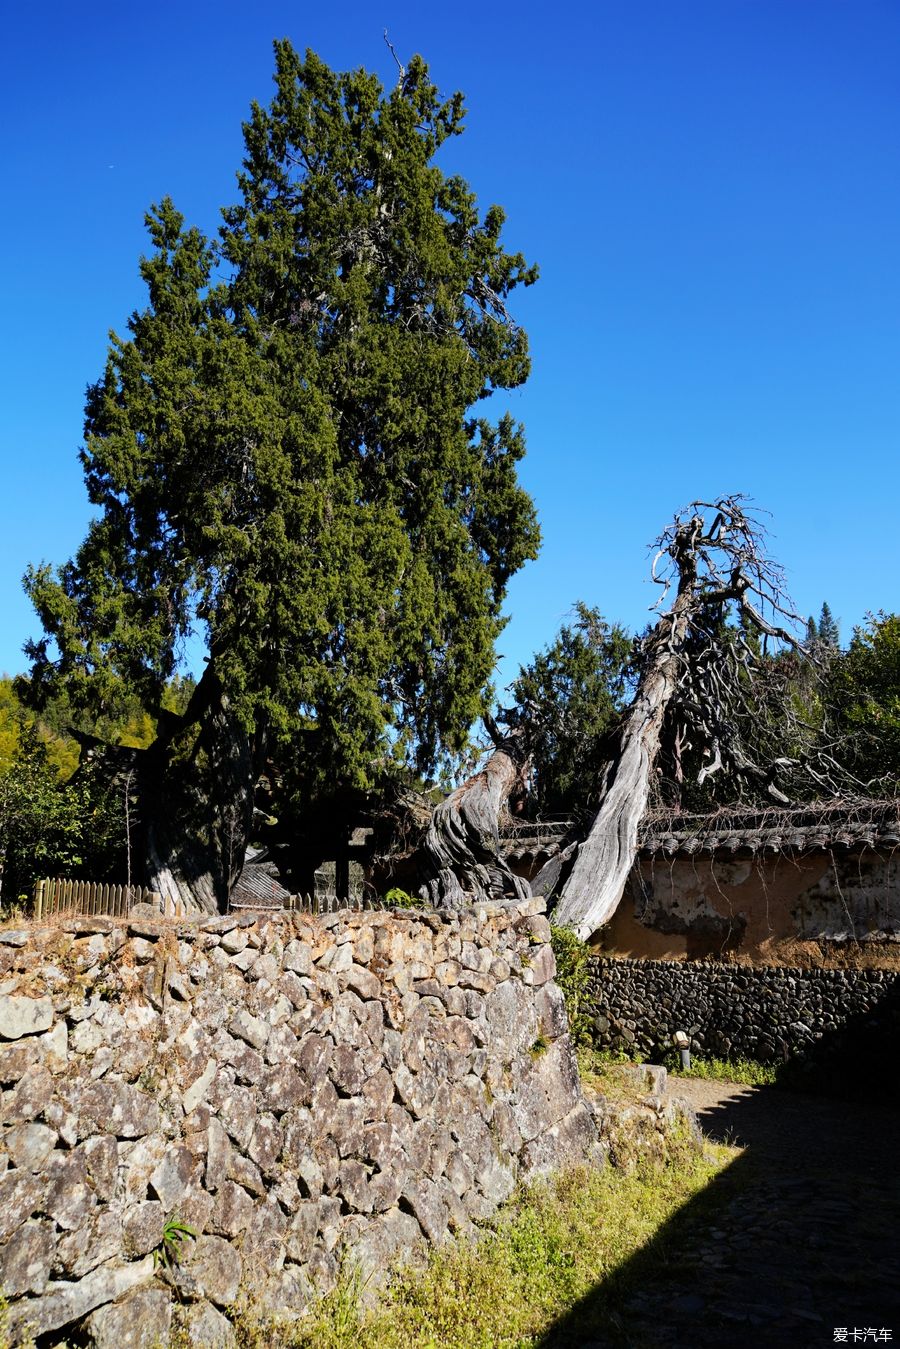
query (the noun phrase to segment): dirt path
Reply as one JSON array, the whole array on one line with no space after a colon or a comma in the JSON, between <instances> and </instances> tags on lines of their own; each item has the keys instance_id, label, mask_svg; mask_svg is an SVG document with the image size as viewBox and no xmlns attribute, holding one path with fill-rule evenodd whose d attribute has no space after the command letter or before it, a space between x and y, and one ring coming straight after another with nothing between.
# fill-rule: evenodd
<instances>
[{"instance_id":1,"label":"dirt path","mask_svg":"<svg viewBox=\"0 0 900 1349\"><path fill-rule=\"evenodd\" d=\"M671 1081L672 1092L690 1100L708 1137L741 1147L733 1162L709 1188L670 1222L659 1245L635 1259L640 1289L620 1310L624 1342L635 1349L715 1349L780 1346L801 1349L841 1343L900 1343L900 1144L896 1110L877 1104L858 1104L761 1088L683 1079ZM846 1342L835 1336L836 1328L847 1329Z\"/></svg>"}]
</instances>

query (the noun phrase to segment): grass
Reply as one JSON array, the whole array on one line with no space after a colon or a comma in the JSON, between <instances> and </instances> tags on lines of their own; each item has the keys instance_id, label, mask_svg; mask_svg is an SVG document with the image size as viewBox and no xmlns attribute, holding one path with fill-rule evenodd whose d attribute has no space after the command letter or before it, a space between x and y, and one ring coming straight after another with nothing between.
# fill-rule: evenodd
<instances>
[{"instance_id":1,"label":"grass","mask_svg":"<svg viewBox=\"0 0 900 1349\"><path fill-rule=\"evenodd\" d=\"M616 1308L631 1289L625 1267L688 1201L701 1192L733 1155L731 1149L710 1148L704 1156L674 1139L666 1166L644 1167L625 1177L609 1166L601 1170L580 1168L520 1191L496 1216L477 1243L448 1245L432 1253L424 1270L400 1270L373 1309L361 1308L352 1279L347 1279L304 1321L287 1329L246 1319L237 1329L239 1343L249 1349L359 1349L521 1349L538 1344L559 1319L590 1293L598 1324L616 1333Z\"/></svg>"},{"instance_id":2,"label":"grass","mask_svg":"<svg viewBox=\"0 0 900 1349\"><path fill-rule=\"evenodd\" d=\"M784 1078L784 1065L764 1064L743 1058L729 1059L692 1055L691 1068L683 1069L677 1051L670 1051L653 1062L660 1062L672 1076L709 1080L745 1085L772 1085ZM586 1085L605 1094L616 1096L623 1094L622 1079L616 1075L616 1066L626 1064L638 1065L645 1061L639 1056L631 1057L618 1051L583 1048L578 1051L580 1076Z\"/></svg>"},{"instance_id":3,"label":"grass","mask_svg":"<svg viewBox=\"0 0 900 1349\"><path fill-rule=\"evenodd\" d=\"M590 1091L598 1093L612 1100L635 1096L635 1086L617 1069L623 1065L638 1065L643 1061L638 1058L631 1058L617 1051L603 1050L582 1046L576 1050L580 1077L584 1087Z\"/></svg>"},{"instance_id":4,"label":"grass","mask_svg":"<svg viewBox=\"0 0 900 1349\"><path fill-rule=\"evenodd\" d=\"M663 1061L670 1073L679 1077L711 1080L750 1086L765 1085L774 1085L779 1079L780 1070L784 1065L764 1064L743 1058L729 1059L692 1057L690 1069L682 1068L678 1054L668 1054Z\"/></svg>"}]
</instances>

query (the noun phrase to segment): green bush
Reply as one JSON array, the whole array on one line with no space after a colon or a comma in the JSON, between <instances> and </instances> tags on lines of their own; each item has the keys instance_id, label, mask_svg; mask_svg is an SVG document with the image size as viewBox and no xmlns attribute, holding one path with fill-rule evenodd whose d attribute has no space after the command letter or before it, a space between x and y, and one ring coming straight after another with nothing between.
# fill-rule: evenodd
<instances>
[{"instance_id":1,"label":"green bush","mask_svg":"<svg viewBox=\"0 0 900 1349\"><path fill-rule=\"evenodd\" d=\"M393 908L408 909L423 909L429 907L428 902L421 897L412 895L401 888L395 887L386 892L383 900Z\"/></svg>"},{"instance_id":2,"label":"green bush","mask_svg":"<svg viewBox=\"0 0 900 1349\"><path fill-rule=\"evenodd\" d=\"M590 989L590 964L591 952L589 946L568 928L551 926L551 944L556 962L556 981L563 992L568 1016L570 1035L575 1046L589 1044L591 1040Z\"/></svg>"}]
</instances>

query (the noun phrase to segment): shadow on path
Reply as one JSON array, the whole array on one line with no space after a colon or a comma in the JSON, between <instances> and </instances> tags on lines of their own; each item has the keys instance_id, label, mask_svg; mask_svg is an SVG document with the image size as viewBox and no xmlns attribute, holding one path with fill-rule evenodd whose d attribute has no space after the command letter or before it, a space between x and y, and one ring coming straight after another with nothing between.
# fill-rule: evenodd
<instances>
[{"instance_id":1,"label":"shadow on path","mask_svg":"<svg viewBox=\"0 0 900 1349\"><path fill-rule=\"evenodd\" d=\"M677 1214L626 1266L594 1289L540 1341L541 1349L560 1349L564 1346L640 1349L766 1349L770 1346L817 1349L836 1343L835 1328L847 1328L849 1344L900 1343L900 1145L896 1108L784 1092L770 1087L740 1087L705 1081L674 1079L671 1091L690 1100L708 1137L744 1148L734 1162ZM871 1332L891 1330L890 1341ZM861 1329L870 1332L865 1339L852 1337Z\"/></svg>"}]
</instances>

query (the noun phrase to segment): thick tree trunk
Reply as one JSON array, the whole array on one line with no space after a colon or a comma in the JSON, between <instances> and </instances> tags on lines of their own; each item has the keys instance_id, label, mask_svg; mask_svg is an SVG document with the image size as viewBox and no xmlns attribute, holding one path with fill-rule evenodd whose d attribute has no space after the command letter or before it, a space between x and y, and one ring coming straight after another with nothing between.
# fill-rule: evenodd
<instances>
[{"instance_id":1,"label":"thick tree trunk","mask_svg":"<svg viewBox=\"0 0 900 1349\"><path fill-rule=\"evenodd\" d=\"M818 746L809 743L809 726L791 711L792 690L778 663L766 661L766 638L803 657L805 653L792 626L800 622L786 597L782 570L766 557L763 528L737 495L710 502L695 502L662 533L651 573L666 595L677 577L676 599L641 645L642 672L636 697L621 726L617 754L607 766L600 809L564 886L554 917L587 939L616 909L637 853L638 830L647 806L651 777L660 748L665 713L673 705L677 714L667 748L674 800L679 801L684 774L683 753L692 747L703 756L696 783L701 784L727 768L735 785L750 786L783 805L789 800L775 778L789 773L808 790L836 790L842 776L828 741ZM775 690L785 717L781 744L758 734L765 726L765 699L760 701L759 688ZM810 748L787 756L783 742L798 738ZM728 614L738 616L741 626L728 633ZM761 652L749 642L746 634L764 638ZM656 573L661 558L665 562L662 576Z\"/></svg>"},{"instance_id":2,"label":"thick tree trunk","mask_svg":"<svg viewBox=\"0 0 900 1349\"><path fill-rule=\"evenodd\" d=\"M254 788L260 771L261 743L249 736L231 712L226 695L216 686L191 721L189 707L183 729L170 738L163 738L148 750L141 775L141 801L144 826L145 877L150 888L157 890L167 902L180 903L187 912L215 913L226 908L229 895L242 870L253 818Z\"/></svg>"},{"instance_id":3,"label":"thick tree trunk","mask_svg":"<svg viewBox=\"0 0 900 1349\"><path fill-rule=\"evenodd\" d=\"M553 915L557 924L570 927L585 941L611 917L619 902L637 854L639 826L646 810L652 773L659 749L663 717L676 687L679 664L677 650L684 639L696 598L692 592L696 574L685 558L679 594L669 614L662 618L645 646L645 668L634 700L626 714L619 734L617 756L607 765L600 808L589 832L579 850Z\"/></svg>"},{"instance_id":4,"label":"thick tree trunk","mask_svg":"<svg viewBox=\"0 0 900 1349\"><path fill-rule=\"evenodd\" d=\"M491 756L483 769L464 783L435 808L423 845L426 861L427 880L420 893L437 907L457 909L479 902L523 899L531 895L528 882L514 874L500 854L498 821L501 812L509 799L521 789L522 769L513 754L499 747Z\"/></svg>"}]
</instances>

